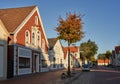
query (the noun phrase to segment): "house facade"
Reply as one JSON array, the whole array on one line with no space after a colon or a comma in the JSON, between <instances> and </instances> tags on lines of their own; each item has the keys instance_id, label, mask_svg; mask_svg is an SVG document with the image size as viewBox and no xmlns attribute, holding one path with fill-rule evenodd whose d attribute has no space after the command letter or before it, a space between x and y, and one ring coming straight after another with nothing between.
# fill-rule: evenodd
<instances>
[{"instance_id":1,"label":"house facade","mask_svg":"<svg viewBox=\"0 0 120 84\"><path fill-rule=\"evenodd\" d=\"M112 56L110 58L110 65L111 63L114 67L116 65L115 58L115 50L112 51Z\"/></svg>"},{"instance_id":2,"label":"house facade","mask_svg":"<svg viewBox=\"0 0 120 84\"><path fill-rule=\"evenodd\" d=\"M4 25L2 21L0 19L0 80L3 80L7 78L7 42L9 34Z\"/></svg>"},{"instance_id":3,"label":"house facade","mask_svg":"<svg viewBox=\"0 0 120 84\"><path fill-rule=\"evenodd\" d=\"M115 46L115 50L112 51L111 64L116 67L120 67L120 46Z\"/></svg>"},{"instance_id":4,"label":"house facade","mask_svg":"<svg viewBox=\"0 0 120 84\"><path fill-rule=\"evenodd\" d=\"M75 46L71 46L69 47L70 49L70 68L76 67L80 67L81 62L80 59L79 47ZM65 59L64 67L67 68L68 68L68 47L64 47L63 50L64 48L64 61Z\"/></svg>"},{"instance_id":5,"label":"house facade","mask_svg":"<svg viewBox=\"0 0 120 84\"><path fill-rule=\"evenodd\" d=\"M98 60L97 61L97 65L100 66L107 66L110 62L110 60L106 59L107 60L100 59Z\"/></svg>"},{"instance_id":6,"label":"house facade","mask_svg":"<svg viewBox=\"0 0 120 84\"><path fill-rule=\"evenodd\" d=\"M0 19L1 17L3 22L5 24L6 28L10 34L8 41L9 46L8 47L8 71L7 69L8 78L14 76L26 74L30 74L32 73L48 71L49 62L48 55L48 41L46 37L46 36L42 22L39 11L37 6L31 6L29 7L12 8L6 9L0 9L1 16L0 15Z\"/></svg>"},{"instance_id":7,"label":"house facade","mask_svg":"<svg viewBox=\"0 0 120 84\"><path fill-rule=\"evenodd\" d=\"M64 54L62 46L60 40L59 40L56 38L50 38L48 39L49 45L49 53L50 65L49 69L52 70L64 69Z\"/></svg>"}]
</instances>

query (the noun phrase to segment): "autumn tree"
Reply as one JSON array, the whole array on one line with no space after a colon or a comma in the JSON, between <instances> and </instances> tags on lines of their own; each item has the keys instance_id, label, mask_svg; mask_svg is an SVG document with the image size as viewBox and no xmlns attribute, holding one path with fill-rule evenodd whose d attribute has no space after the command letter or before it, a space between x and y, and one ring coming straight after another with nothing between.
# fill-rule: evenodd
<instances>
[{"instance_id":1,"label":"autumn tree","mask_svg":"<svg viewBox=\"0 0 120 84\"><path fill-rule=\"evenodd\" d=\"M84 34L84 32L82 30L82 22L81 15L77 15L76 13L72 14L73 13L67 13L66 15L66 19L64 19L61 17L59 17L59 23L55 30L57 31L58 37L59 39L67 41L68 45L68 75L70 75L70 48L69 47L71 44L81 40L83 38Z\"/></svg>"}]
</instances>

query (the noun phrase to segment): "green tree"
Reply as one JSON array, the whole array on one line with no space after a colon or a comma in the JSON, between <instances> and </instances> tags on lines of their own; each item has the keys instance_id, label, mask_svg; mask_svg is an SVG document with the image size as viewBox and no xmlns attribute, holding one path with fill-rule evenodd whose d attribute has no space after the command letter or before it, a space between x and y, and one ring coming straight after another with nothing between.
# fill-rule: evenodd
<instances>
[{"instance_id":1,"label":"green tree","mask_svg":"<svg viewBox=\"0 0 120 84\"><path fill-rule=\"evenodd\" d=\"M95 56L91 56L90 59L93 64L96 64L96 61Z\"/></svg>"},{"instance_id":2,"label":"green tree","mask_svg":"<svg viewBox=\"0 0 120 84\"><path fill-rule=\"evenodd\" d=\"M70 75L70 48L69 47L71 44L81 40L84 36L84 32L82 30L82 21L81 16L76 14L77 13L71 14L73 13L67 13L66 15L66 19L64 20L63 18L59 17L59 23L55 30L56 30L58 35L58 39L64 40L67 41L68 45L68 75Z\"/></svg>"},{"instance_id":3,"label":"green tree","mask_svg":"<svg viewBox=\"0 0 120 84\"><path fill-rule=\"evenodd\" d=\"M90 56L95 56L93 55L97 54L98 48L97 44L93 41L92 41L89 39L87 43L90 49L90 54L89 52Z\"/></svg>"},{"instance_id":4,"label":"green tree","mask_svg":"<svg viewBox=\"0 0 120 84\"><path fill-rule=\"evenodd\" d=\"M107 59L111 59L110 58L112 54L108 49L105 54Z\"/></svg>"},{"instance_id":5,"label":"green tree","mask_svg":"<svg viewBox=\"0 0 120 84\"><path fill-rule=\"evenodd\" d=\"M96 43L93 41L89 40L86 42L81 43L80 47L80 51L82 51L82 56L81 54L82 59L86 59L91 61L92 59L93 57L94 59L94 56L97 52L98 51L98 47Z\"/></svg>"},{"instance_id":6,"label":"green tree","mask_svg":"<svg viewBox=\"0 0 120 84\"><path fill-rule=\"evenodd\" d=\"M106 58L109 59L111 59L109 58L113 55L112 54L108 49L105 54ZM109 64L109 63L108 62L108 64Z\"/></svg>"},{"instance_id":7,"label":"green tree","mask_svg":"<svg viewBox=\"0 0 120 84\"><path fill-rule=\"evenodd\" d=\"M81 42L80 48L81 56L80 56L82 59L83 60L87 59L88 54L90 53L90 49L87 43L88 42L83 42L82 44Z\"/></svg>"},{"instance_id":8,"label":"green tree","mask_svg":"<svg viewBox=\"0 0 120 84\"><path fill-rule=\"evenodd\" d=\"M98 59L105 60L106 58L105 53L100 54L102 53L98 54Z\"/></svg>"}]
</instances>

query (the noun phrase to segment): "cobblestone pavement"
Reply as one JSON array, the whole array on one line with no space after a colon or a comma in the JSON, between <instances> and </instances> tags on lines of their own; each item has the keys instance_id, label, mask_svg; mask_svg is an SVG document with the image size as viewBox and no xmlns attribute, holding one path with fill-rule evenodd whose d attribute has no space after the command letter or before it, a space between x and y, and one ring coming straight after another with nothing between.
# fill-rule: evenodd
<instances>
[{"instance_id":1,"label":"cobblestone pavement","mask_svg":"<svg viewBox=\"0 0 120 84\"><path fill-rule=\"evenodd\" d=\"M61 70L49 72L46 72L33 74L21 76L16 77L2 81L0 81L0 84L68 84L77 78L80 74L81 70L79 69L75 69L74 74L73 73L72 77L64 79L61 79L61 75L63 72L66 73L66 70Z\"/></svg>"}]
</instances>

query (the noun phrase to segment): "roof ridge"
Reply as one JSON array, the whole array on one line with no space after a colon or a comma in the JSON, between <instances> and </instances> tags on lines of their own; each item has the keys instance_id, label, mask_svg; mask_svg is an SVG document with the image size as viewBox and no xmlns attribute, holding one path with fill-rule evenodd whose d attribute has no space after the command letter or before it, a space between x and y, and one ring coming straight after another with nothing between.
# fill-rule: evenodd
<instances>
[{"instance_id":1,"label":"roof ridge","mask_svg":"<svg viewBox=\"0 0 120 84\"><path fill-rule=\"evenodd\" d=\"M8 8L4 8L0 9L1 10L7 10L11 9L15 9L19 8L17 9L21 8L25 8L36 7L38 5L34 5L32 6L28 6L16 7Z\"/></svg>"},{"instance_id":2,"label":"roof ridge","mask_svg":"<svg viewBox=\"0 0 120 84\"><path fill-rule=\"evenodd\" d=\"M21 23L29 14L35 7L38 7L36 6L26 6L26 7L12 8L0 9L0 18L4 24L6 28L8 31L8 32L12 32L11 33L15 31L16 29Z\"/></svg>"}]
</instances>

